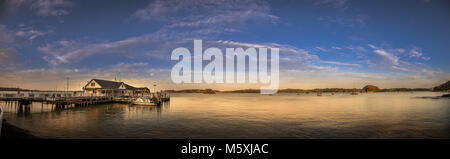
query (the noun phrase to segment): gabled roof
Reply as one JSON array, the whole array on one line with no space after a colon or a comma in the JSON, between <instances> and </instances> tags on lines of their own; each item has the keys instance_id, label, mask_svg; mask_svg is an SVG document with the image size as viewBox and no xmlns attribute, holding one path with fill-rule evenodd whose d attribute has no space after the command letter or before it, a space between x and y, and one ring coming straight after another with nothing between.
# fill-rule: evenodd
<instances>
[{"instance_id":1,"label":"gabled roof","mask_svg":"<svg viewBox=\"0 0 450 159\"><path fill-rule=\"evenodd\" d=\"M150 89L146 87L136 87L135 90L144 91L150 91Z\"/></svg>"},{"instance_id":2,"label":"gabled roof","mask_svg":"<svg viewBox=\"0 0 450 159\"><path fill-rule=\"evenodd\" d=\"M122 82L121 81L121 85L123 83L126 89L137 89L134 87L129 85ZM120 85L119 86L120 88Z\"/></svg>"},{"instance_id":3,"label":"gabled roof","mask_svg":"<svg viewBox=\"0 0 450 159\"><path fill-rule=\"evenodd\" d=\"M119 89L119 87L123 84L125 85L126 89L134 89L136 88L122 82L111 81L98 79L93 79L90 81L94 81L99 84L102 88L109 89Z\"/></svg>"}]
</instances>

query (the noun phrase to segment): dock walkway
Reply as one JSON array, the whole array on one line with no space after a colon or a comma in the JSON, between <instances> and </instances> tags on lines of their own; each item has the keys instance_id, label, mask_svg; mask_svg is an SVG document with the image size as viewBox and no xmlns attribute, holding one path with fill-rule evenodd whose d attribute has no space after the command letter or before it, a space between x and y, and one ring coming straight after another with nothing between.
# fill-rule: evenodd
<instances>
[{"instance_id":1,"label":"dock walkway","mask_svg":"<svg viewBox=\"0 0 450 159\"><path fill-rule=\"evenodd\" d=\"M0 97L0 101L11 102L17 102L17 105L21 107L28 107L34 102L38 102L55 105L56 108L63 108L67 106L84 107L95 104L106 103L132 103L137 97L123 97L101 96L80 96L78 97ZM152 101L159 105L164 102L170 101L170 97L165 94L157 94L152 97Z\"/></svg>"}]
</instances>

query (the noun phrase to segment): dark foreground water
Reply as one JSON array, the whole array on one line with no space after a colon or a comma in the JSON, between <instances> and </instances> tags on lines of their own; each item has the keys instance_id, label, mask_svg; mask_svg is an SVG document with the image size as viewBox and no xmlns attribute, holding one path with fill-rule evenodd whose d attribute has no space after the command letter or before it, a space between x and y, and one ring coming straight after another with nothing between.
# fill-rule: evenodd
<instances>
[{"instance_id":1,"label":"dark foreground water","mask_svg":"<svg viewBox=\"0 0 450 159\"><path fill-rule=\"evenodd\" d=\"M98 105L82 108L73 108L56 111L50 106L34 103L30 113L18 112L16 107L0 103L5 110L4 118L14 125L31 131L33 135L46 138L450 138L450 99L419 98L439 96L443 93L423 92L415 92L413 93L381 93L356 95L340 94L333 95L327 94L320 96L300 94L279 94L271 96L256 94L217 94L213 95L195 94L172 94L171 102L161 106L131 106L124 104L110 104Z\"/></svg>"}]
</instances>

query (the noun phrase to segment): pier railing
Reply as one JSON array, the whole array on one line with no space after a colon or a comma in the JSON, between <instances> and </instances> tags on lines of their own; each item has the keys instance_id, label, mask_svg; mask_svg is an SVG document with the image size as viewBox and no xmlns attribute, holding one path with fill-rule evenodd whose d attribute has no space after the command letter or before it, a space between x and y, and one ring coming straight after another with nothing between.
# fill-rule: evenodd
<instances>
[{"instance_id":1,"label":"pier railing","mask_svg":"<svg viewBox=\"0 0 450 159\"><path fill-rule=\"evenodd\" d=\"M33 102L40 102L55 105L56 107L75 106L88 106L93 104L104 103L116 102L125 103L131 103L137 98L143 96L107 96L103 94L88 94L77 96L60 96L52 94L51 96L47 95L41 95L37 96L31 95L26 96L20 93L12 94L14 93L0 93L0 101L11 102L16 102L20 106L29 106ZM149 95L155 103L159 104L163 102L170 101L170 97L167 93L158 92L156 93L152 93Z\"/></svg>"}]
</instances>

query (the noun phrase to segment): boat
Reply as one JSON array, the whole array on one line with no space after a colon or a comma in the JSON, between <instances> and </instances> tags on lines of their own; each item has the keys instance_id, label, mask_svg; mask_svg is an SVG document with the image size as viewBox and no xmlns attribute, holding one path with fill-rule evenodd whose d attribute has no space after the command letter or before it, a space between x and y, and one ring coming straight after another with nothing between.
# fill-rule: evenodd
<instances>
[{"instance_id":1,"label":"boat","mask_svg":"<svg viewBox=\"0 0 450 159\"><path fill-rule=\"evenodd\" d=\"M156 106L157 104L149 97L140 97L136 99L131 103L134 105L152 106Z\"/></svg>"},{"instance_id":2,"label":"boat","mask_svg":"<svg viewBox=\"0 0 450 159\"><path fill-rule=\"evenodd\" d=\"M317 92L317 96L322 96L322 92Z\"/></svg>"},{"instance_id":3,"label":"boat","mask_svg":"<svg viewBox=\"0 0 450 159\"><path fill-rule=\"evenodd\" d=\"M358 95L358 93L356 92L352 92L351 95Z\"/></svg>"}]
</instances>

